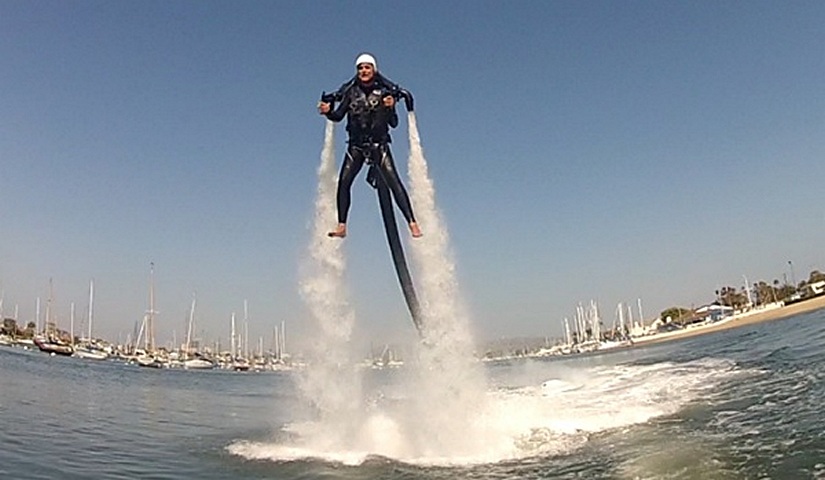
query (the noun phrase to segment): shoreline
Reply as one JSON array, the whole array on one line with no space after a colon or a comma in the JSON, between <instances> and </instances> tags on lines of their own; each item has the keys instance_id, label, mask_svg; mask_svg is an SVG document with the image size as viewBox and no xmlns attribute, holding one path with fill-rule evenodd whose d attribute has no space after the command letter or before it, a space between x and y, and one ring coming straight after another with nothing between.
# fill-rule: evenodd
<instances>
[{"instance_id":1,"label":"shoreline","mask_svg":"<svg viewBox=\"0 0 825 480\"><path fill-rule=\"evenodd\" d=\"M825 308L825 295L789 305L761 310L754 310L728 318L712 324L694 327L642 337L633 338L633 346L644 346L662 342L680 340L706 334L772 321L784 319L788 317Z\"/></svg>"}]
</instances>

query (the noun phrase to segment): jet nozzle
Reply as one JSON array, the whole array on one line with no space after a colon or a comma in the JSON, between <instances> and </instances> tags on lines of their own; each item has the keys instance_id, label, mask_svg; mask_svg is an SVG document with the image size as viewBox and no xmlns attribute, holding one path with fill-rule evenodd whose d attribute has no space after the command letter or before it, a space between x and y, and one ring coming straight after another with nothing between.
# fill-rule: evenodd
<instances>
[{"instance_id":1,"label":"jet nozzle","mask_svg":"<svg viewBox=\"0 0 825 480\"><path fill-rule=\"evenodd\" d=\"M407 90L399 87L398 92L398 96L403 98L407 111L410 112L414 111L414 100L412 94Z\"/></svg>"}]
</instances>

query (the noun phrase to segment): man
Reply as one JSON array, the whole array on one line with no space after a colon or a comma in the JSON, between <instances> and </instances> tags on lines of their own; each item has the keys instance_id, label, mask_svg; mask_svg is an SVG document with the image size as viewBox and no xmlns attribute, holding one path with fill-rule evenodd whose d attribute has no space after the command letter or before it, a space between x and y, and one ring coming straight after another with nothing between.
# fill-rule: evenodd
<instances>
[{"instance_id":1,"label":"man","mask_svg":"<svg viewBox=\"0 0 825 480\"><path fill-rule=\"evenodd\" d=\"M397 173L389 146L391 140L389 129L398 126L398 116L395 109L395 98L390 94L392 85L378 73L376 61L372 55L363 53L356 60L357 75L355 79L340 88L341 100L337 108L333 109L330 103L322 101L318 104L319 113L326 116L330 121L339 122L346 116L349 139L347 151L339 174L337 197L338 226L327 235L331 237L342 238L346 236L346 224L351 201L351 187L354 180L366 162L374 168L391 191L395 201L408 223L411 234L414 238L420 237L422 233L414 217L409 197Z\"/></svg>"}]
</instances>

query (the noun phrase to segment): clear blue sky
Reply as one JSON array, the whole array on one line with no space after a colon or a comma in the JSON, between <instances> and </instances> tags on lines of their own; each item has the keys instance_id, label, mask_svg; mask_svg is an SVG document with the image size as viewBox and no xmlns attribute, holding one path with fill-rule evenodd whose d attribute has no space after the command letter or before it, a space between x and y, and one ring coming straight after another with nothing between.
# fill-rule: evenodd
<instances>
[{"instance_id":1,"label":"clear blue sky","mask_svg":"<svg viewBox=\"0 0 825 480\"><path fill-rule=\"evenodd\" d=\"M21 321L33 320L36 297L46 300L51 277L59 325L68 329L69 302L85 312L89 279L96 280L96 332L113 339L124 338L147 309L149 264L155 262L159 339L181 338L192 293L197 292L199 330L227 341L231 312L242 316L244 298L249 300L252 339L284 321L294 340L312 330L298 292L298 264L307 247L324 121L314 110L320 91L334 89L354 74L353 59L362 51L374 52L382 72L415 93L419 129L439 202L451 232L460 280L479 338L561 334L561 322L581 302L597 299L609 324L617 302L642 300L647 318L669 306L708 303L718 287L790 276L790 260L798 280L825 266L825 49L825 2L658 2L514 2L0 1L0 275L7 316L18 303ZM414 336L391 265L373 193L361 178L356 182L347 248L349 282L358 316L358 336L379 342ZM400 171L406 172L406 123L403 119L393 144ZM337 155L342 155L344 131L339 125Z\"/></svg>"}]
</instances>

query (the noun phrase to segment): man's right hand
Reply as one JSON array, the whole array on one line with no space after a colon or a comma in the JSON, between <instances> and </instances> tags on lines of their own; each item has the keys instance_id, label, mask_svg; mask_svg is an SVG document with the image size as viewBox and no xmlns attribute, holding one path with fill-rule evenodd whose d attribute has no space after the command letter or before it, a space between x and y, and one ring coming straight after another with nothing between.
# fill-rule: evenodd
<instances>
[{"instance_id":1,"label":"man's right hand","mask_svg":"<svg viewBox=\"0 0 825 480\"><path fill-rule=\"evenodd\" d=\"M331 107L330 103L324 102L319 102L318 105L318 110L320 114L324 115L330 112Z\"/></svg>"}]
</instances>

